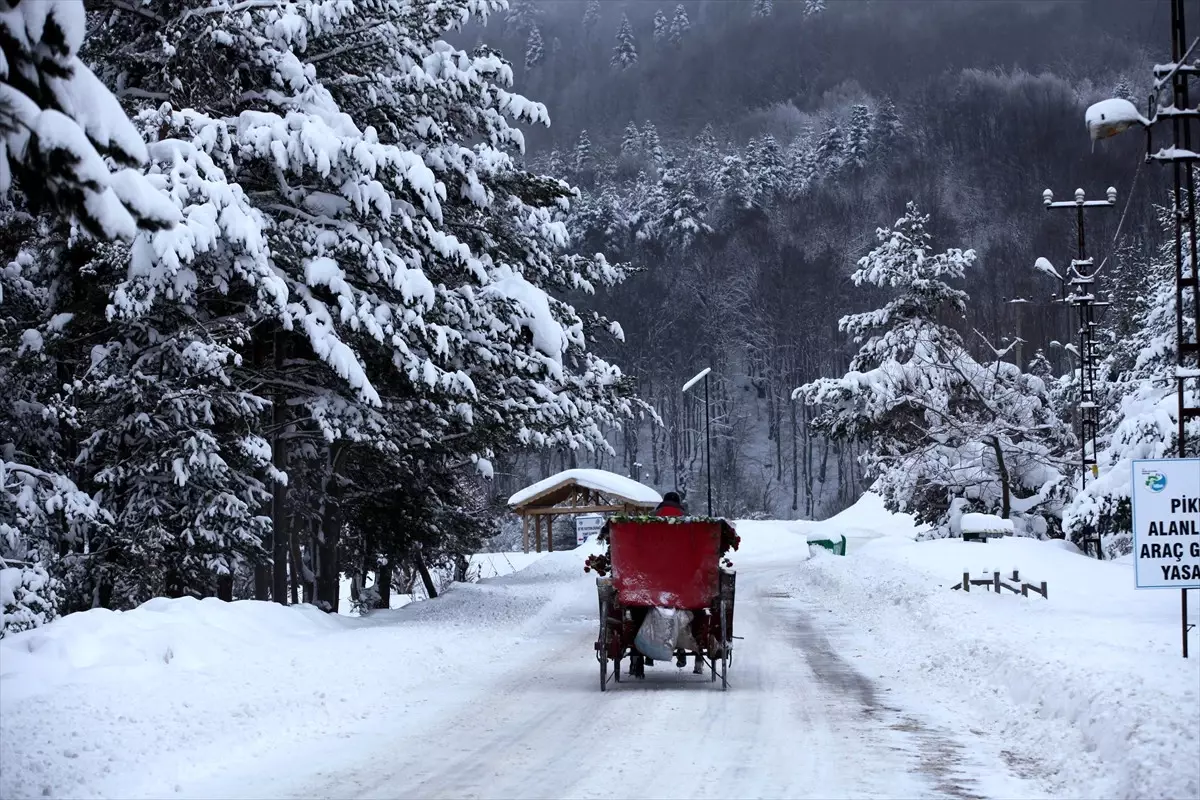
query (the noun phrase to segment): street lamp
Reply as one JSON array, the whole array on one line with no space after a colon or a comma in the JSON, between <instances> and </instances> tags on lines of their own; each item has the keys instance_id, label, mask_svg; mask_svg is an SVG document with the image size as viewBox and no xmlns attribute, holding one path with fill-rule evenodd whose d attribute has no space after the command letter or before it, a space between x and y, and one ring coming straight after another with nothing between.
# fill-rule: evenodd
<instances>
[{"instance_id":1,"label":"street lamp","mask_svg":"<svg viewBox=\"0 0 1200 800\"><path fill-rule=\"evenodd\" d=\"M706 454L705 458L707 487L707 516L712 517L712 492L711 469L710 422L709 397L709 375L712 368L706 368L685 383L681 392L686 393L691 389L703 378L704 384L705 422L705 432Z\"/></svg>"}]
</instances>

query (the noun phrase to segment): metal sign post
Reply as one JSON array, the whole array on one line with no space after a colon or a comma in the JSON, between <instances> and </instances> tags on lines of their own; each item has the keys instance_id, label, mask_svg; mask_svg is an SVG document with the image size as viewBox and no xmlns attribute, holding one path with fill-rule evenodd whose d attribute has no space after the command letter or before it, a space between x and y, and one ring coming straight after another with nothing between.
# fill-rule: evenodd
<instances>
[{"instance_id":1,"label":"metal sign post","mask_svg":"<svg viewBox=\"0 0 1200 800\"><path fill-rule=\"evenodd\" d=\"M1132 467L1132 504L1135 580L1137 589L1181 589L1183 658L1188 658L1188 634L1192 626L1188 624L1187 589L1200 589L1200 458L1134 460Z\"/></svg>"}]
</instances>

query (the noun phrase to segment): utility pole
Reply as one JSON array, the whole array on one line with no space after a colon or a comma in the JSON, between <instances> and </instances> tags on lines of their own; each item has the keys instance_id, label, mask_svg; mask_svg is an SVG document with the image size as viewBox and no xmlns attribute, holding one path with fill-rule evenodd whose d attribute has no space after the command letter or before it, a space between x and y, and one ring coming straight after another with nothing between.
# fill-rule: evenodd
<instances>
[{"instance_id":1,"label":"utility pole","mask_svg":"<svg viewBox=\"0 0 1200 800\"><path fill-rule=\"evenodd\" d=\"M1112 208L1116 204L1117 193L1115 187L1108 187L1105 200L1087 200L1083 189L1076 189L1073 201L1055 202L1050 188L1043 191L1043 204L1049 210L1074 210L1076 215L1077 243L1077 254L1063 278L1063 289L1059 302L1075 306L1077 311L1078 329L1079 400L1078 405L1081 457L1081 489L1085 486L1088 472L1094 477L1098 474L1096 443L1099 425L1099 416L1095 391L1096 373L1099 360L1095 342L1095 309L1110 304L1096 299L1094 260L1087 255L1085 232L1085 208ZM1095 547L1097 558L1103 559L1103 551L1099 531L1084 542Z\"/></svg>"},{"instance_id":2,"label":"utility pole","mask_svg":"<svg viewBox=\"0 0 1200 800\"><path fill-rule=\"evenodd\" d=\"M1189 79L1200 75L1200 37L1188 45L1185 28L1185 0L1171 0L1171 63L1154 66L1154 87L1148 102L1147 147L1146 160L1173 166L1173 212L1175 232L1174 256L1177 352L1176 378L1178 411L1177 454L1181 460L1188 457L1187 422L1200 417L1200 398L1193 399L1187 390L1189 381L1200 382L1200 297L1200 261L1197 257L1196 193L1194 167L1200 156L1193 147L1200 144L1193 136L1193 127L1200 115L1200 106L1191 107ZM1188 658L1188 590L1184 587L1181 591L1182 655ZM1170 126L1171 140L1167 146L1154 152L1154 129L1164 123ZM1184 321L1189 312L1194 324L1190 331L1185 330ZM1192 444L1192 450L1200 457L1200 442ZM1158 96L1169 88L1169 92L1163 100ZM1185 298L1186 290L1190 290L1190 304Z\"/></svg>"},{"instance_id":3,"label":"utility pole","mask_svg":"<svg viewBox=\"0 0 1200 800\"><path fill-rule=\"evenodd\" d=\"M1153 66L1154 84L1148 102L1147 117L1142 117L1133 105L1122 99L1105 100L1090 107L1085 116L1092 139L1108 138L1140 123L1146 130L1146 161L1173 165L1174 272L1176 325L1177 458L1188 458L1187 422L1200 417L1200 323L1200 261L1197 252L1196 194L1194 169L1200 155L1195 148L1200 145L1200 134L1192 131L1200 115L1200 105L1192 107L1190 97L1190 79L1200 76L1200 37L1188 42L1185 25L1185 0L1171 0L1171 62ZM1188 623L1188 587L1181 590L1182 656L1188 658L1188 633L1193 626ZM1154 150L1154 131L1167 126L1171 129L1170 143ZM1190 332L1183 323L1189 316L1194 321ZM1200 457L1200 441L1192 445L1192 450ZM1195 391L1189 394L1189 381Z\"/></svg>"}]
</instances>

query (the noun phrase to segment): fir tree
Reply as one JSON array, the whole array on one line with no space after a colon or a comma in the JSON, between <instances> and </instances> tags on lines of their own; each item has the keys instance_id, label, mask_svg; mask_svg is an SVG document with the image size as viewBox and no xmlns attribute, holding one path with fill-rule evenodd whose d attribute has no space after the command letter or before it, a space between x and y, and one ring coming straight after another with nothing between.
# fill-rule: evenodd
<instances>
[{"instance_id":1,"label":"fir tree","mask_svg":"<svg viewBox=\"0 0 1200 800\"><path fill-rule=\"evenodd\" d=\"M635 123L631 120L625 127L621 143L621 154L623 158L630 159L636 159L642 154L642 142L641 135Z\"/></svg>"},{"instance_id":2,"label":"fir tree","mask_svg":"<svg viewBox=\"0 0 1200 800\"><path fill-rule=\"evenodd\" d=\"M660 7L655 14L653 24L653 38L656 43L660 43L666 40L670 34L670 24L663 10Z\"/></svg>"},{"instance_id":3,"label":"fir tree","mask_svg":"<svg viewBox=\"0 0 1200 800\"><path fill-rule=\"evenodd\" d=\"M675 9L671 23L670 30L670 40L672 44L678 45L687 35L690 30L691 25L685 8L682 4L678 4Z\"/></svg>"},{"instance_id":4,"label":"fir tree","mask_svg":"<svg viewBox=\"0 0 1200 800\"><path fill-rule=\"evenodd\" d=\"M756 195L768 201L784 188L786 180L785 176L786 166L783 154L776 139L771 134L767 134L751 142L752 146L748 154L750 161L749 165Z\"/></svg>"},{"instance_id":5,"label":"fir tree","mask_svg":"<svg viewBox=\"0 0 1200 800\"><path fill-rule=\"evenodd\" d=\"M865 104L855 104L851 109L844 145L843 158L844 163L854 169L861 169L865 167L871 152L871 131L873 122L871 112Z\"/></svg>"},{"instance_id":6,"label":"fir tree","mask_svg":"<svg viewBox=\"0 0 1200 800\"><path fill-rule=\"evenodd\" d=\"M532 35L533 31L539 27L539 19L544 11L532 0L510 0L505 16L505 28L511 33L518 35Z\"/></svg>"},{"instance_id":7,"label":"fir tree","mask_svg":"<svg viewBox=\"0 0 1200 800\"><path fill-rule=\"evenodd\" d=\"M768 18L772 16L773 12L773 0L754 0L752 14L756 18Z\"/></svg>"},{"instance_id":8,"label":"fir tree","mask_svg":"<svg viewBox=\"0 0 1200 800\"><path fill-rule=\"evenodd\" d=\"M845 146L843 137L840 127L834 126L827 129L818 139L814 146L816 167L818 175L822 178L833 176L840 172L845 163Z\"/></svg>"},{"instance_id":9,"label":"fir tree","mask_svg":"<svg viewBox=\"0 0 1200 800\"><path fill-rule=\"evenodd\" d=\"M572 167L576 174L582 174L591 171L595 166L591 142L586 129L580 131L572 156Z\"/></svg>"},{"instance_id":10,"label":"fir tree","mask_svg":"<svg viewBox=\"0 0 1200 800\"><path fill-rule=\"evenodd\" d=\"M744 211L754 206L753 198L755 193L753 188L751 174L743 160L735 155L727 155L724 160L720 170L718 184L723 204L730 210L736 212Z\"/></svg>"},{"instance_id":11,"label":"fir tree","mask_svg":"<svg viewBox=\"0 0 1200 800\"><path fill-rule=\"evenodd\" d=\"M804 12L805 16L812 16L820 13L825 10L825 0L805 0L805 5Z\"/></svg>"},{"instance_id":12,"label":"fir tree","mask_svg":"<svg viewBox=\"0 0 1200 800\"><path fill-rule=\"evenodd\" d=\"M680 251L688 251L702 235L712 232L712 228L705 220L705 205L690 186L682 169L669 158L665 163L662 177L660 181L661 195L665 200L662 214L657 226L668 247Z\"/></svg>"},{"instance_id":13,"label":"fir tree","mask_svg":"<svg viewBox=\"0 0 1200 800\"><path fill-rule=\"evenodd\" d=\"M601 6L599 0L588 0L582 21L582 25L585 32L589 32L595 28L599 21L601 13Z\"/></svg>"},{"instance_id":14,"label":"fir tree","mask_svg":"<svg viewBox=\"0 0 1200 800\"><path fill-rule=\"evenodd\" d=\"M356 4L328 17L308 0L283 8L242 8L235 2L208 4L199 16L184 2L156 4L157 20L119 8L105 18L107 39L130 45L98 47L97 71L130 80L131 98L158 97L138 117L152 143L153 171L194 224L90 259L110 282L114 329L103 331L111 365L82 370L69 400L87 404L84 467L122 501L117 512L140 525L110 535L124 604L157 591L205 591L213 575L254 557L267 509L261 486L286 468L288 481L272 484L276 576L286 578L286 521L293 518L321 533L315 549L305 544L297 566L308 599L335 610L342 543L386 557L403 551L400 541L363 540L380 532L347 528L356 504L371 494L369 461L396 483L451 487L455 465L473 464L486 473L494 449L519 446L606 447L601 429L630 408L619 372L587 349L590 338L608 330L608 321L591 313L585 318L550 293L607 287L625 274L602 258L569 255L560 218L574 192L560 181L526 172L512 157L524 141L510 120L547 124L544 107L507 91L510 67L485 46L468 55L443 44L446 33L487 9L471 0L451 0L435 5ZM112 432L135 444L134 458L115 460L109 455L121 444ZM146 421L128 412L145 398L156 410ZM435 505L418 505L435 530L443 518ZM172 444L161 452L139 444L154 437ZM220 117L177 109L220 108ZM227 73L199 65L241 64ZM257 98L232 92L234 78ZM165 35L175 44L168 52L154 45ZM154 473L172 475L175 484L152 480Z\"/></svg>"},{"instance_id":15,"label":"fir tree","mask_svg":"<svg viewBox=\"0 0 1200 800\"><path fill-rule=\"evenodd\" d=\"M904 130L893 101L889 97L883 101L874 117L873 126L873 138L878 149L885 152L894 147L903 135Z\"/></svg>"},{"instance_id":16,"label":"fir tree","mask_svg":"<svg viewBox=\"0 0 1200 800\"><path fill-rule=\"evenodd\" d=\"M641 131L641 141L643 154L648 157L656 168L662 168L665 156L657 128L651 120L647 120L644 124Z\"/></svg>"},{"instance_id":17,"label":"fir tree","mask_svg":"<svg viewBox=\"0 0 1200 800\"><path fill-rule=\"evenodd\" d=\"M543 42L539 27L533 26L530 30L525 56L525 66L528 70L542 63L544 57Z\"/></svg>"},{"instance_id":18,"label":"fir tree","mask_svg":"<svg viewBox=\"0 0 1200 800\"><path fill-rule=\"evenodd\" d=\"M616 36L617 43L614 47L610 63L615 68L624 70L636 65L638 58L632 27L627 14L623 14L621 24Z\"/></svg>"}]
</instances>

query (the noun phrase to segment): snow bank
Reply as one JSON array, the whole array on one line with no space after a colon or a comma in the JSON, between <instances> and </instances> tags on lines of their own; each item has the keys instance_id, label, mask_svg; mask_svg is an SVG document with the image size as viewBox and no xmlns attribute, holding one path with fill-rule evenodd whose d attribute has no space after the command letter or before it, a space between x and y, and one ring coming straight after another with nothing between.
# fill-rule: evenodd
<instances>
[{"instance_id":1,"label":"snow bank","mask_svg":"<svg viewBox=\"0 0 1200 800\"><path fill-rule=\"evenodd\" d=\"M1175 592L1136 591L1130 563L1093 561L1068 543L1006 538L982 544L952 538L920 543L893 537L867 542L845 559L818 555L802 567L795 586L842 617L851 636L861 637L866 660L877 676L909 687L915 696L939 697L943 712L960 728L998 730L1011 744L1012 759L1046 763L1058 782L1055 793L1068 797L1200 797L1200 660L1180 658L1179 597ZM966 573L1016 569L1027 582L1047 581L1049 598L996 595L975 587L968 593L949 589ZM952 696L969 698L963 709L950 708ZM1192 633L1192 650L1200 652L1200 637Z\"/></svg>"},{"instance_id":2,"label":"snow bank","mask_svg":"<svg viewBox=\"0 0 1200 800\"><path fill-rule=\"evenodd\" d=\"M548 477L516 493L509 498L508 506L517 506L536 496L573 480L579 485L594 490L619 496L643 504L657 505L662 499L661 495L653 489L639 482L624 476L598 469L570 469Z\"/></svg>"},{"instance_id":3,"label":"snow bank","mask_svg":"<svg viewBox=\"0 0 1200 800\"><path fill-rule=\"evenodd\" d=\"M68 615L44 627L0 640L0 681L7 701L30 691L42 691L52 684L76 680L90 672L151 675L162 670L206 670L229 662L245 650L261 647L264 642L308 639L345 629L346 622L308 605L285 607L274 603L251 601L227 603L211 598L199 600L193 598L157 599L125 612L96 609Z\"/></svg>"},{"instance_id":4,"label":"snow bank","mask_svg":"<svg viewBox=\"0 0 1200 800\"><path fill-rule=\"evenodd\" d=\"M926 528L917 524L914 517L909 514L893 514L886 509L880 496L871 492L865 492L855 504L829 519L814 524L808 529L814 534L821 533L845 535L849 538L875 538L883 536L896 536L913 539Z\"/></svg>"},{"instance_id":5,"label":"snow bank","mask_svg":"<svg viewBox=\"0 0 1200 800\"><path fill-rule=\"evenodd\" d=\"M595 592L581 576L588 546L548 555L509 575L456 586L439 599L359 618L325 614L310 606L286 607L264 602L181 599L152 601L126 613L96 610L67 616L41 628L0 639L0 797L155 797L245 796L245 789L222 776L261 774L264 766L320 745L322 764L347 759L355 747L394 736L399 724L408 730L434 725L445 704L436 698L486 684L512 665L496 654L528 651L528 642L545 635L551 618L568 610L582 630L595 625ZM281 781L293 776L288 765L277 764Z\"/></svg>"}]
</instances>

